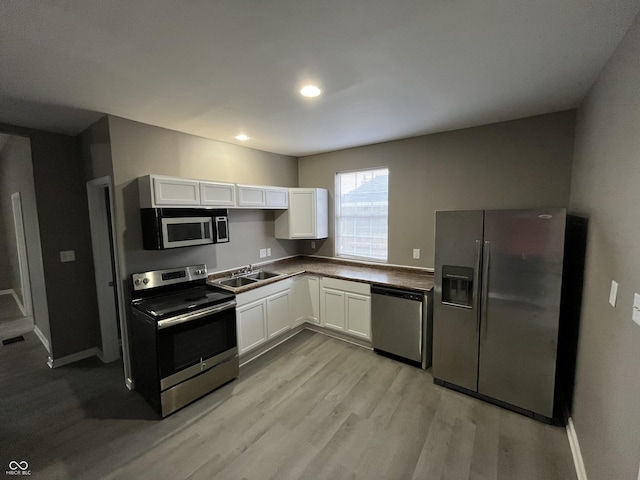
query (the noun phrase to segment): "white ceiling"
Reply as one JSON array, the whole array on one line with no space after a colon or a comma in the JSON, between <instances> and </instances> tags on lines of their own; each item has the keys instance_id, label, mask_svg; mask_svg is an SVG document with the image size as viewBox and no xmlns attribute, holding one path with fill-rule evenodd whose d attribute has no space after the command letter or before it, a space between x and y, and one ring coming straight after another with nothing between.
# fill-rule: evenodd
<instances>
[{"instance_id":1,"label":"white ceiling","mask_svg":"<svg viewBox=\"0 0 640 480\"><path fill-rule=\"evenodd\" d=\"M640 9L639 0L156 0L1 0L0 5L0 122L76 135L104 113L263 150L297 156L529 116L577 107ZM311 101L296 93L306 79L318 82L325 94ZM232 137L244 132L252 138L243 144Z\"/></svg>"}]
</instances>

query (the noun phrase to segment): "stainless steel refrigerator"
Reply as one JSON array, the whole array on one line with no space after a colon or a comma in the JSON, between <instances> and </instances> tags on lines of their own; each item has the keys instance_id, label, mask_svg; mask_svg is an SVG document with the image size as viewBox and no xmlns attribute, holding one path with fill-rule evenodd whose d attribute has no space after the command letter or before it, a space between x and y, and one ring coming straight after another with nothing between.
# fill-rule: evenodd
<instances>
[{"instance_id":1,"label":"stainless steel refrigerator","mask_svg":"<svg viewBox=\"0 0 640 480\"><path fill-rule=\"evenodd\" d=\"M567 215L565 209L535 210L436 211L435 275L433 342L433 374L435 382L474 395L545 421L551 421L559 412L553 408L558 382L572 383L571 372L558 372L559 343L564 335L572 345L576 336L576 313L573 311L573 327L563 334L561 327L561 304L563 289L563 272L567 247ZM581 288L581 272L575 276L573 288ZM579 301L565 304L563 310L579 308ZM571 358L575 346L568 345L566 350ZM578 245L574 253L585 253ZM577 297L566 294L568 299Z\"/></svg>"}]
</instances>

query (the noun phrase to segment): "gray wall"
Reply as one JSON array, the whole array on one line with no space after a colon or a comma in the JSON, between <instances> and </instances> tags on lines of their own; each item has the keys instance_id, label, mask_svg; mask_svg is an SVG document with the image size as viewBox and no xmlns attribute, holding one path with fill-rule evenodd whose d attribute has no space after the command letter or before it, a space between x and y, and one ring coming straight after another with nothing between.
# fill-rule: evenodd
<instances>
[{"instance_id":1,"label":"gray wall","mask_svg":"<svg viewBox=\"0 0 640 480\"><path fill-rule=\"evenodd\" d=\"M117 233L121 258L121 271L126 275L139 271L200 263L206 263L210 272L267 260L259 258L259 248L272 248L272 259L280 258L297 253L297 244L292 241L274 239L274 211L252 210L230 210L229 217L230 243L163 251L146 251L142 246L137 177L149 174L157 174L227 182L283 186L296 186L298 175L296 158L256 150L147 125L117 117L109 116L109 126L115 188Z\"/></svg>"},{"instance_id":2,"label":"gray wall","mask_svg":"<svg viewBox=\"0 0 640 480\"><path fill-rule=\"evenodd\" d=\"M640 200L640 16L633 25L604 69L578 112L571 196L571 210L590 216L585 284L579 341L578 362L573 417L589 480L621 479L636 480L640 463L640 327L631 321L633 294L640 293L640 216L637 210ZM619 282L618 299L615 309L607 303L612 278Z\"/></svg>"},{"instance_id":3,"label":"gray wall","mask_svg":"<svg viewBox=\"0 0 640 480\"><path fill-rule=\"evenodd\" d=\"M41 261L44 273L44 281L40 283L32 282L36 323L50 342L52 359L56 359L100 345L100 335L86 192L83 165L81 160L79 140L74 137L1 124L0 131L26 136L30 138L37 213L37 221L24 222L26 227L39 228L41 244ZM76 262L60 263L59 252L63 250L75 250ZM40 306L41 315L36 308L36 295L46 292L46 306ZM41 323L48 311L48 325ZM30 255L30 267L34 264Z\"/></svg>"},{"instance_id":4,"label":"gray wall","mask_svg":"<svg viewBox=\"0 0 640 480\"><path fill-rule=\"evenodd\" d=\"M113 168L111 152L110 137L108 117L105 115L80 134L81 149L84 166L84 176L87 181L107 176L113 177Z\"/></svg>"},{"instance_id":5,"label":"gray wall","mask_svg":"<svg viewBox=\"0 0 640 480\"><path fill-rule=\"evenodd\" d=\"M433 268L434 250L434 211L442 209L524 208L535 207L568 207L569 198L575 115L574 110L507 122L361 147L300 158L299 164L299 183L301 187L321 187L329 189L330 203L330 219L333 215L334 176L336 172L385 166L389 167L389 263ZM319 242L315 251L310 249L310 242L304 241L303 252L328 256L334 256L334 226L330 221L330 238ZM412 248L421 248L421 260L412 259Z\"/></svg>"}]
</instances>

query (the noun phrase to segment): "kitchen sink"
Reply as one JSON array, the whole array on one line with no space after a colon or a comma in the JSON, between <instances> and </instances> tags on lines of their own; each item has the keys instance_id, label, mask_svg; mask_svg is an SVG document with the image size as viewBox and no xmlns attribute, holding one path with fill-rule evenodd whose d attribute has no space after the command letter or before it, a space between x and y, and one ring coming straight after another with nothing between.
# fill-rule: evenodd
<instances>
[{"instance_id":1,"label":"kitchen sink","mask_svg":"<svg viewBox=\"0 0 640 480\"><path fill-rule=\"evenodd\" d=\"M243 276L241 277L236 277L223 279L218 281L219 284L235 288L243 286L252 284L258 281L257 279L249 278Z\"/></svg>"},{"instance_id":2,"label":"kitchen sink","mask_svg":"<svg viewBox=\"0 0 640 480\"><path fill-rule=\"evenodd\" d=\"M253 279L258 280L263 280L268 279L279 276L279 274L271 272L265 271L259 271L249 274L245 275L245 278Z\"/></svg>"}]
</instances>

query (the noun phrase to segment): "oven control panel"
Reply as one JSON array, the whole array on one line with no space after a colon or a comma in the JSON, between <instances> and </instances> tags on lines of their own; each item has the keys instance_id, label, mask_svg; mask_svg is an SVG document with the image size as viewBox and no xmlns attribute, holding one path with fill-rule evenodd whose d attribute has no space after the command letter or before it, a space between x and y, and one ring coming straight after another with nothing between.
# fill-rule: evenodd
<instances>
[{"instance_id":1,"label":"oven control panel","mask_svg":"<svg viewBox=\"0 0 640 480\"><path fill-rule=\"evenodd\" d=\"M207 276L207 269L205 264L153 271L137 273L131 275L132 288L134 291L148 289L196 280L206 280Z\"/></svg>"}]
</instances>

